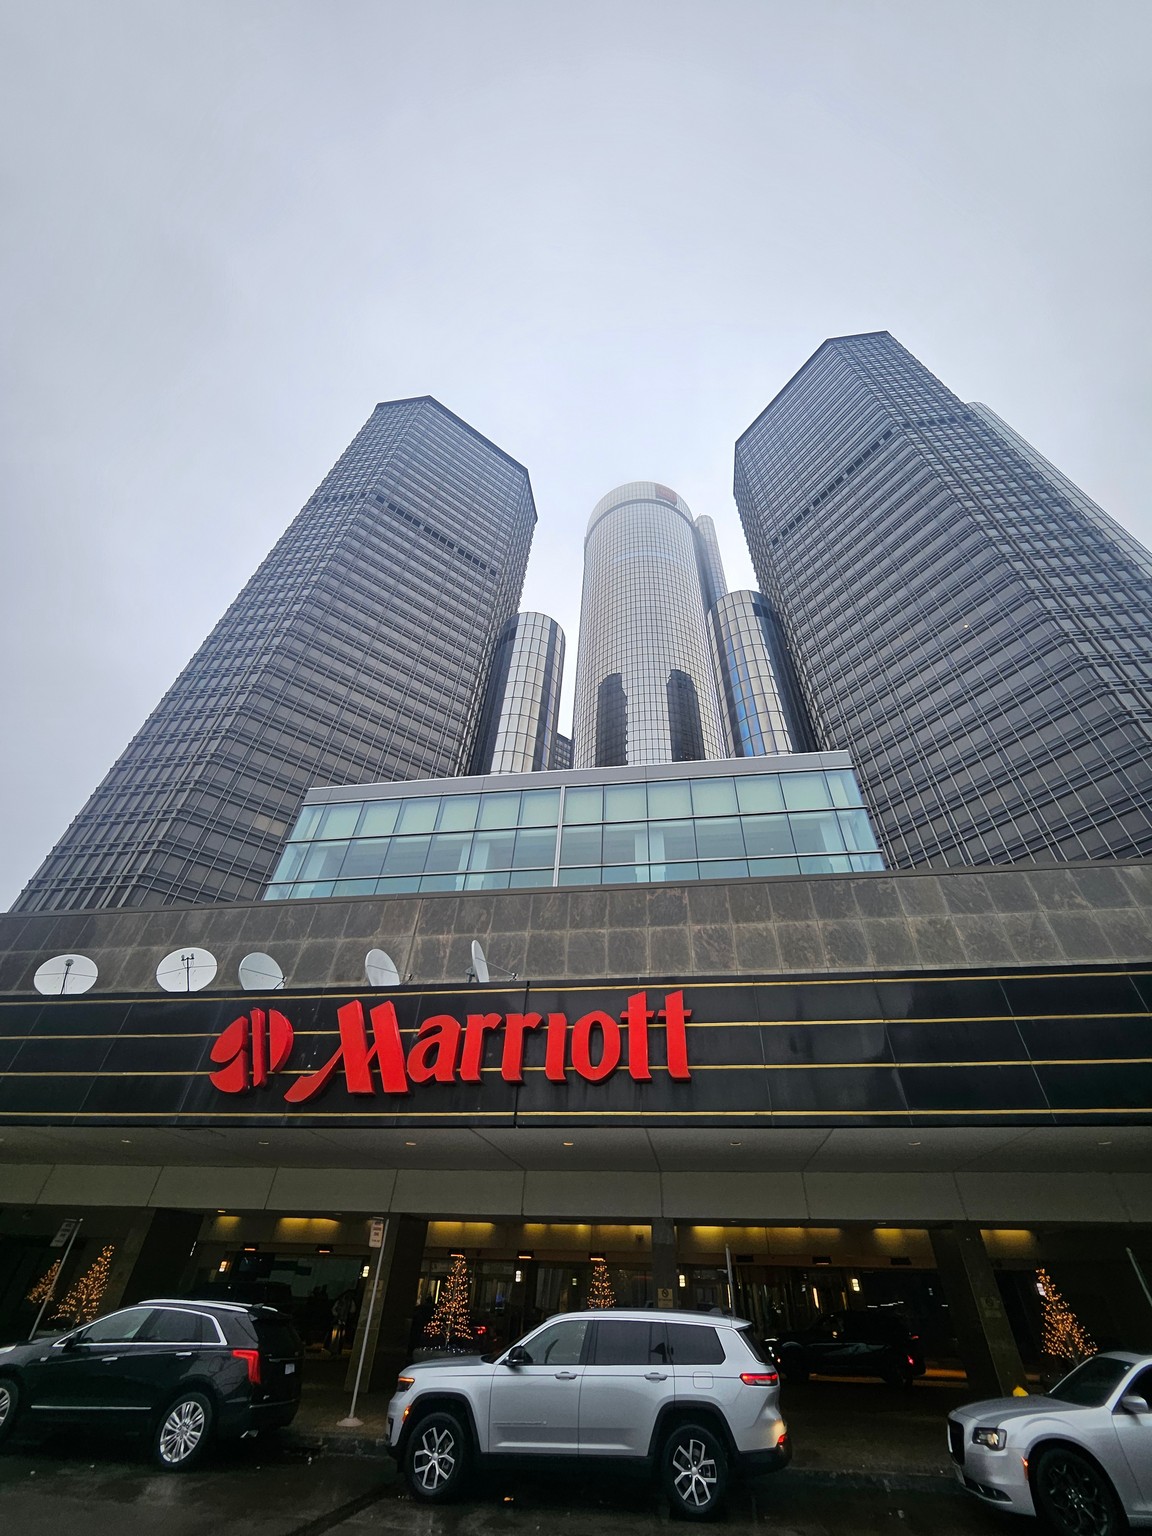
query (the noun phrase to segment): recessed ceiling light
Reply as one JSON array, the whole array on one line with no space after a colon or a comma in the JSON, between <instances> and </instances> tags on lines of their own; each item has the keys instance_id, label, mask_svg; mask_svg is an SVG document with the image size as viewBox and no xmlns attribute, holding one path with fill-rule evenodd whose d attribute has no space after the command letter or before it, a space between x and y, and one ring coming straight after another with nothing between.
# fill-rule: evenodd
<instances>
[{"instance_id":1,"label":"recessed ceiling light","mask_svg":"<svg viewBox=\"0 0 1152 1536\"><path fill-rule=\"evenodd\" d=\"M573 1147L575 1142L568 1140L570 1141L565 1141L561 1144L565 1147Z\"/></svg>"},{"instance_id":2,"label":"recessed ceiling light","mask_svg":"<svg viewBox=\"0 0 1152 1536\"><path fill-rule=\"evenodd\" d=\"M414 1147L418 1144L414 1141L409 1140L403 1144L407 1147Z\"/></svg>"},{"instance_id":3,"label":"recessed ceiling light","mask_svg":"<svg viewBox=\"0 0 1152 1536\"><path fill-rule=\"evenodd\" d=\"M223 1215L227 1214L224 1209L218 1208L216 1214Z\"/></svg>"},{"instance_id":4,"label":"recessed ceiling light","mask_svg":"<svg viewBox=\"0 0 1152 1536\"><path fill-rule=\"evenodd\" d=\"M730 1141L730 1147L738 1147L742 1146L742 1142L738 1140L734 1140Z\"/></svg>"},{"instance_id":5,"label":"recessed ceiling light","mask_svg":"<svg viewBox=\"0 0 1152 1536\"><path fill-rule=\"evenodd\" d=\"M1107 1140L1101 1140L1097 1142L1097 1146L1108 1146L1112 1145L1112 1141L1109 1139Z\"/></svg>"},{"instance_id":6,"label":"recessed ceiling light","mask_svg":"<svg viewBox=\"0 0 1152 1536\"><path fill-rule=\"evenodd\" d=\"M913 1141L909 1141L908 1144L911 1147L917 1147L923 1144L918 1139Z\"/></svg>"},{"instance_id":7,"label":"recessed ceiling light","mask_svg":"<svg viewBox=\"0 0 1152 1536\"><path fill-rule=\"evenodd\" d=\"M121 1138L121 1143L126 1145L131 1144L131 1138Z\"/></svg>"},{"instance_id":8,"label":"recessed ceiling light","mask_svg":"<svg viewBox=\"0 0 1152 1536\"><path fill-rule=\"evenodd\" d=\"M259 1140L258 1143L259 1146L267 1146L271 1143L267 1140Z\"/></svg>"}]
</instances>

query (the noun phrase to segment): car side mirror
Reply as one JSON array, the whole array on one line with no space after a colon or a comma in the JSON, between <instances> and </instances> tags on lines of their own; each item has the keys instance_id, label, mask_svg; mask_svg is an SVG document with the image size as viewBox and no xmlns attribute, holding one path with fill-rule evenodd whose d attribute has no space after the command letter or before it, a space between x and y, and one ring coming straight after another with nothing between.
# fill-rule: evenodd
<instances>
[{"instance_id":1,"label":"car side mirror","mask_svg":"<svg viewBox=\"0 0 1152 1536\"><path fill-rule=\"evenodd\" d=\"M73 1350L83 1343L85 1336L83 1332L79 1332L68 1336L61 1342L61 1348L67 1351Z\"/></svg>"},{"instance_id":2,"label":"car side mirror","mask_svg":"<svg viewBox=\"0 0 1152 1536\"><path fill-rule=\"evenodd\" d=\"M1141 1396L1133 1394L1127 1394L1120 1399L1118 1407L1129 1414L1138 1415L1147 1415L1152 1411L1147 1400Z\"/></svg>"},{"instance_id":3,"label":"car side mirror","mask_svg":"<svg viewBox=\"0 0 1152 1536\"><path fill-rule=\"evenodd\" d=\"M506 1366L515 1367L532 1363L531 1358L524 1346L516 1345L509 1350L503 1362Z\"/></svg>"}]
</instances>

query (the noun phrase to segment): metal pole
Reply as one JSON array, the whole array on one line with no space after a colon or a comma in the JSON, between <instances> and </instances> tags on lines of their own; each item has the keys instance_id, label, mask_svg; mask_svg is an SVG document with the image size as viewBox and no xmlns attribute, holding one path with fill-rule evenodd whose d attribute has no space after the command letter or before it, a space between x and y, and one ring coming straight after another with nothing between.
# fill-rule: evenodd
<instances>
[{"instance_id":1,"label":"metal pole","mask_svg":"<svg viewBox=\"0 0 1152 1536\"><path fill-rule=\"evenodd\" d=\"M377 1294L379 1287L383 1261L390 1223L390 1216L385 1221L362 1338L360 1353L349 1412L348 1416L338 1422L338 1427L362 1427L362 1421L355 1416L355 1412L371 1328Z\"/></svg>"},{"instance_id":2,"label":"metal pole","mask_svg":"<svg viewBox=\"0 0 1152 1536\"><path fill-rule=\"evenodd\" d=\"M56 1289L77 1234L84 1220L80 1218L70 1234L59 1262L59 1268L48 1295L44 1299L29 1335L29 1341L33 1340L38 1329L44 1313L50 1301L54 1299Z\"/></svg>"},{"instance_id":3,"label":"metal pole","mask_svg":"<svg viewBox=\"0 0 1152 1536\"><path fill-rule=\"evenodd\" d=\"M730 1246L726 1244L725 1249L729 1294L729 1310L734 1317L736 1309L735 1304L736 1299Z\"/></svg>"},{"instance_id":4,"label":"metal pole","mask_svg":"<svg viewBox=\"0 0 1152 1536\"><path fill-rule=\"evenodd\" d=\"M1139 1282L1148 1302L1152 1307L1152 1292L1131 1248L1126 1248L1125 1250L1134 1269Z\"/></svg>"}]
</instances>

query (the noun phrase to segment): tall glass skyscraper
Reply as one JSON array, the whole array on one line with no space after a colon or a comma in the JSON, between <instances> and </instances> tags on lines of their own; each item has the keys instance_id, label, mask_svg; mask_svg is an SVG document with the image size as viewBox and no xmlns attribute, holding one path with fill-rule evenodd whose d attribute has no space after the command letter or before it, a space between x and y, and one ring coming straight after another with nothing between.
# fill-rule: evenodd
<instances>
[{"instance_id":1,"label":"tall glass skyscraper","mask_svg":"<svg viewBox=\"0 0 1152 1536\"><path fill-rule=\"evenodd\" d=\"M565 646L564 633L555 620L542 613L529 611L516 614L504 627L496 643L472 771L477 774L538 772L553 768L557 750L557 724L562 683Z\"/></svg>"},{"instance_id":2,"label":"tall glass skyscraper","mask_svg":"<svg viewBox=\"0 0 1152 1536\"><path fill-rule=\"evenodd\" d=\"M706 620L705 581L715 584L719 550L702 542L686 503L670 488L651 482L632 482L609 493L594 508L585 538L585 562L575 689L573 762L577 769L726 758L732 747L719 703Z\"/></svg>"},{"instance_id":3,"label":"tall glass skyscraper","mask_svg":"<svg viewBox=\"0 0 1152 1536\"><path fill-rule=\"evenodd\" d=\"M240 900L260 894L306 790L316 785L444 777L465 771L474 752L483 694L496 638L518 605L536 517L528 473L522 466L429 396L380 404L137 734L25 889L14 909L28 911Z\"/></svg>"},{"instance_id":4,"label":"tall glass skyscraper","mask_svg":"<svg viewBox=\"0 0 1152 1536\"><path fill-rule=\"evenodd\" d=\"M737 441L734 489L761 587L780 616L820 748L850 750L890 864L899 867L1152 854L1152 556L986 407L965 405L886 332L827 340Z\"/></svg>"}]
</instances>

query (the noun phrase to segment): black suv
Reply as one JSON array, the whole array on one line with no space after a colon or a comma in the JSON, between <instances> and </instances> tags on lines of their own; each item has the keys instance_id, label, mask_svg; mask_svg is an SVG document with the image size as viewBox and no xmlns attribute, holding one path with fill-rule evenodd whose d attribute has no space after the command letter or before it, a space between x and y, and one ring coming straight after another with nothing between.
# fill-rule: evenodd
<instances>
[{"instance_id":1,"label":"black suv","mask_svg":"<svg viewBox=\"0 0 1152 1536\"><path fill-rule=\"evenodd\" d=\"M288 1317L273 1308L257 1305L158 1299L122 1309L58 1337L0 1347L0 1443L22 1418L27 1423L95 1423L117 1429L139 1429L150 1434L154 1460L165 1470L183 1470L198 1461L212 1437L234 1438L290 1423L298 1408L303 1347Z\"/></svg>"},{"instance_id":2,"label":"black suv","mask_svg":"<svg viewBox=\"0 0 1152 1536\"><path fill-rule=\"evenodd\" d=\"M919 1338L902 1318L885 1309L869 1309L832 1313L811 1329L793 1333L783 1333L766 1342L788 1383L806 1382L810 1373L879 1377L890 1385L907 1387L926 1370Z\"/></svg>"}]
</instances>

